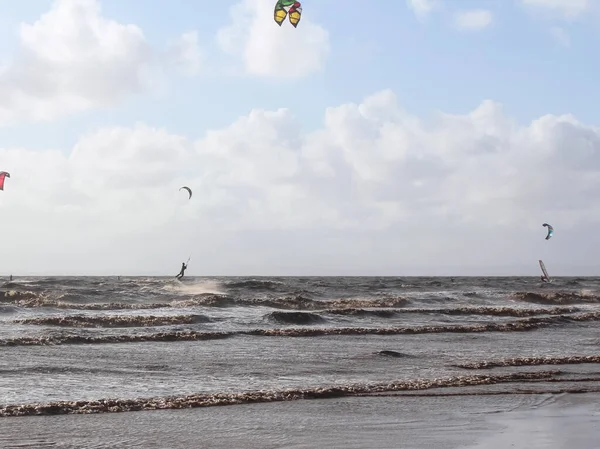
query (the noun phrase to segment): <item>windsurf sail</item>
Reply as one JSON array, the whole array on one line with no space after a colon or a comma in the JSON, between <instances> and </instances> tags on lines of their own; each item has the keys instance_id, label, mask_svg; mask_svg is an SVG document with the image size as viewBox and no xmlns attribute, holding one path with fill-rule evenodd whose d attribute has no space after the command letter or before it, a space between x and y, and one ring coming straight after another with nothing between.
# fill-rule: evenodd
<instances>
[{"instance_id":1,"label":"windsurf sail","mask_svg":"<svg viewBox=\"0 0 600 449\"><path fill-rule=\"evenodd\" d=\"M539 260L539 264L544 276L549 283L551 280L546 269L544 262L541 260Z\"/></svg>"}]
</instances>

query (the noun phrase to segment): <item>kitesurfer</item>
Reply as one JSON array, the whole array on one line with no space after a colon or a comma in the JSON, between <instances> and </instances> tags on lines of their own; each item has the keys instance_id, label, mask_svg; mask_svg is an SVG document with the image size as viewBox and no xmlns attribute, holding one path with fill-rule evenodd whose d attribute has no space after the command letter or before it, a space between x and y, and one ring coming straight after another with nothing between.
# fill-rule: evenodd
<instances>
[{"instance_id":1,"label":"kitesurfer","mask_svg":"<svg viewBox=\"0 0 600 449\"><path fill-rule=\"evenodd\" d=\"M9 280L12 281L13 280L13 276L11 273Z\"/></svg>"},{"instance_id":2,"label":"kitesurfer","mask_svg":"<svg viewBox=\"0 0 600 449\"><path fill-rule=\"evenodd\" d=\"M181 269L179 273L176 277L177 279L181 279L184 275L184 273L187 268L187 266L185 262L181 264L183 265L182 266Z\"/></svg>"}]
</instances>

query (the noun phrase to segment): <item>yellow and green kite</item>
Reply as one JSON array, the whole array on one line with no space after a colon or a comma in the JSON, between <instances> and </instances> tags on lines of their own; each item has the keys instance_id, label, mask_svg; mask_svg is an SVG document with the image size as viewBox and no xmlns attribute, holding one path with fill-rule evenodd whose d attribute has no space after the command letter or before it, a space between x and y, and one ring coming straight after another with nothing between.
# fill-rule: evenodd
<instances>
[{"instance_id":1,"label":"yellow and green kite","mask_svg":"<svg viewBox=\"0 0 600 449\"><path fill-rule=\"evenodd\" d=\"M279 26L281 26L286 17L289 16L289 22L296 28L301 18L302 8L300 2L293 0L278 0L275 6L274 11L274 19Z\"/></svg>"}]
</instances>

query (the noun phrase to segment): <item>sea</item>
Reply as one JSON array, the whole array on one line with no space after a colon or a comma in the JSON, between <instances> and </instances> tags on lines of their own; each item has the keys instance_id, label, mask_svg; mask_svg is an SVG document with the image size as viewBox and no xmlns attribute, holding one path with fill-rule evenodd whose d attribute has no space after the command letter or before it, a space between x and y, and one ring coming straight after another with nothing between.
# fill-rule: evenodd
<instances>
[{"instance_id":1,"label":"sea","mask_svg":"<svg viewBox=\"0 0 600 449\"><path fill-rule=\"evenodd\" d=\"M279 408L270 422L294 412L290 404L340 404L349 421L353 412L369 410L374 426L381 425L384 413L369 401L378 397L385 408L406 410L439 410L441 397L462 396L479 405L493 398L496 405L509 395L550 398L565 393L600 393L600 278L554 278L551 284L532 277L185 277L180 281L171 277L114 277L17 277L0 279L0 419L14 423L32 416L92 415L97 416L146 416L168 410L212 409L219 428L235 427L243 410L259 416L265 402ZM108 445L106 437L80 447L137 447L131 440ZM265 443L256 447L306 447L285 445L279 428L272 446ZM337 446L329 440L327 447L354 447L340 432ZM39 442L29 447L68 447ZM321 422L336 413L324 410ZM388 447L381 443L355 447ZM147 441L139 447L157 447Z\"/></svg>"}]
</instances>

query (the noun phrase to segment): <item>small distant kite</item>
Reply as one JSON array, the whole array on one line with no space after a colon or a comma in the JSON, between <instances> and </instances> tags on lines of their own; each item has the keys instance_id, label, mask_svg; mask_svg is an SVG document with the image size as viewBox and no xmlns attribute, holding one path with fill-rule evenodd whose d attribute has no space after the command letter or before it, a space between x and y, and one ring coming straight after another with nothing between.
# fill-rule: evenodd
<instances>
[{"instance_id":1,"label":"small distant kite","mask_svg":"<svg viewBox=\"0 0 600 449\"><path fill-rule=\"evenodd\" d=\"M548 229L547 236L546 235L545 239L548 240L553 236L553 231L554 231L552 226L547 223L545 223L541 226L549 228Z\"/></svg>"},{"instance_id":2,"label":"small distant kite","mask_svg":"<svg viewBox=\"0 0 600 449\"><path fill-rule=\"evenodd\" d=\"M187 190L187 191L189 195L189 199L191 199L192 195L192 191L189 187L185 186L182 186L179 190L181 191L183 189Z\"/></svg>"},{"instance_id":3,"label":"small distant kite","mask_svg":"<svg viewBox=\"0 0 600 449\"><path fill-rule=\"evenodd\" d=\"M277 24L281 26L287 15L288 16L289 22L296 28L301 18L302 11L302 7L300 2L293 0L278 0L275 6L274 11L274 19Z\"/></svg>"},{"instance_id":4,"label":"small distant kite","mask_svg":"<svg viewBox=\"0 0 600 449\"><path fill-rule=\"evenodd\" d=\"M6 178L10 178L10 174L9 173L4 171L0 171L0 190L4 190L4 183Z\"/></svg>"}]
</instances>

